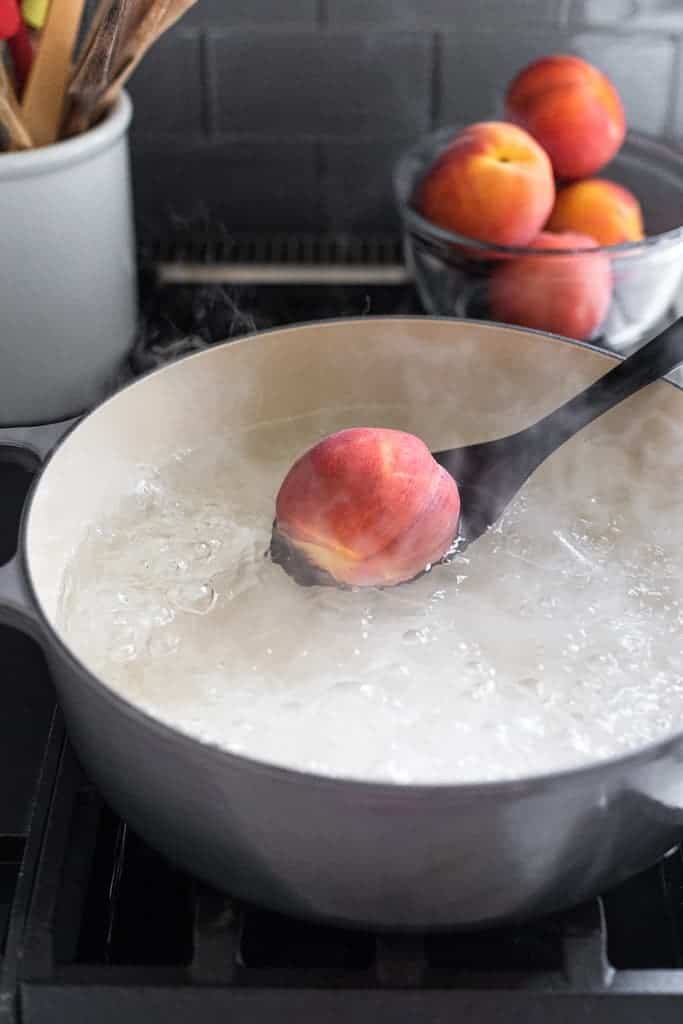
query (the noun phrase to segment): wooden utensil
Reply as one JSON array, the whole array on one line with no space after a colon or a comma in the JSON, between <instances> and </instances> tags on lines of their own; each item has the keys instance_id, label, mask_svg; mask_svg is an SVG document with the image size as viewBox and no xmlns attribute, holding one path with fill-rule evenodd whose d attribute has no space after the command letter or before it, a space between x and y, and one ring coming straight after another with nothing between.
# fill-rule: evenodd
<instances>
[{"instance_id":1,"label":"wooden utensil","mask_svg":"<svg viewBox=\"0 0 683 1024\"><path fill-rule=\"evenodd\" d=\"M32 148L32 140L21 118L19 107L14 89L0 55L0 122L4 128L7 139L7 148L20 150Z\"/></svg>"},{"instance_id":2,"label":"wooden utensil","mask_svg":"<svg viewBox=\"0 0 683 1024\"><path fill-rule=\"evenodd\" d=\"M101 31L104 22L116 0L100 0L91 17L76 60L73 64L69 87L69 91L75 79L82 73L83 67L90 60L96 38ZM119 39L125 39L130 30L131 16L130 13L120 19L122 23L119 32ZM129 0L129 9L134 9L142 5L148 6L154 0Z\"/></svg>"},{"instance_id":3,"label":"wooden utensil","mask_svg":"<svg viewBox=\"0 0 683 1024\"><path fill-rule=\"evenodd\" d=\"M86 130L92 122L94 112L114 73L118 49L134 0L108 0L96 14L96 23L81 51L78 63L68 87L68 100L69 106L64 125L64 134L70 136Z\"/></svg>"},{"instance_id":4,"label":"wooden utensil","mask_svg":"<svg viewBox=\"0 0 683 1024\"><path fill-rule=\"evenodd\" d=\"M114 77L110 81L105 92L100 97L94 115L95 119L103 114L116 100L121 90L149 49L163 33L179 20L186 11L195 4L198 0L153 0L141 19L121 45Z\"/></svg>"},{"instance_id":5,"label":"wooden utensil","mask_svg":"<svg viewBox=\"0 0 683 1024\"><path fill-rule=\"evenodd\" d=\"M57 139L61 121L70 64L81 19L85 0L51 0L39 47L25 89L21 104L24 121L36 145L48 145Z\"/></svg>"}]
</instances>

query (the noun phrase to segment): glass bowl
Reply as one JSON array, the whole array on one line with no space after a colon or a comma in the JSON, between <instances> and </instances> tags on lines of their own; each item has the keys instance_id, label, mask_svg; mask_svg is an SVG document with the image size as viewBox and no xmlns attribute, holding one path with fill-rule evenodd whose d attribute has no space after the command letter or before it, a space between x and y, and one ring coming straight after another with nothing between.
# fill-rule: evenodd
<instances>
[{"instance_id":1,"label":"glass bowl","mask_svg":"<svg viewBox=\"0 0 683 1024\"><path fill-rule=\"evenodd\" d=\"M630 132L616 158L597 176L609 178L629 188L639 198L643 211L647 236L644 241L603 247L590 251L606 253L611 264L613 285L609 307L600 325L588 336L578 338L619 351L635 349L683 313L683 152L642 133ZM394 188L402 220L405 258L427 313L492 320L503 318L494 314L489 301L491 278L507 260L526 257L538 262L539 273L531 275L539 287L562 287L563 274L573 272L572 261L586 259L586 251L553 251L492 245L453 233L423 218L415 206L415 196L421 180L439 155L461 129L457 126L445 128L424 138L400 158L394 172ZM554 331L572 337L571 329L565 331ZM537 322L521 326L541 326Z\"/></svg>"}]
</instances>

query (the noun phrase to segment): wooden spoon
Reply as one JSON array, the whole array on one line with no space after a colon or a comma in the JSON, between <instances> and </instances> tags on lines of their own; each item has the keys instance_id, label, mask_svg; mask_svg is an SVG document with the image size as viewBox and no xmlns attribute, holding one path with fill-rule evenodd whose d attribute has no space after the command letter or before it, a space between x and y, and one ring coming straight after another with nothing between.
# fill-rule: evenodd
<instances>
[{"instance_id":1,"label":"wooden spoon","mask_svg":"<svg viewBox=\"0 0 683 1024\"><path fill-rule=\"evenodd\" d=\"M133 28L128 38L122 41L114 75L109 81L106 89L99 98L95 112L95 119L100 116L115 103L121 90L135 70L146 53L162 34L172 27L197 0L152 0L151 4L137 24Z\"/></svg>"},{"instance_id":2,"label":"wooden spoon","mask_svg":"<svg viewBox=\"0 0 683 1024\"><path fill-rule=\"evenodd\" d=\"M131 0L110 0L105 8L101 8L95 15L96 24L83 47L68 87L70 106L64 125L64 134L70 136L84 131L92 124L94 112L114 73L117 52L131 5Z\"/></svg>"},{"instance_id":3,"label":"wooden spoon","mask_svg":"<svg viewBox=\"0 0 683 1024\"><path fill-rule=\"evenodd\" d=\"M683 317L576 396L536 423L517 433L491 441L433 453L434 457L457 481L461 502L458 545L459 551L477 539L500 518L505 509L534 471L555 451L584 427L638 391L670 372L683 362ZM269 555L301 585L339 585L331 575L308 562L301 553L279 530L274 524Z\"/></svg>"},{"instance_id":4,"label":"wooden spoon","mask_svg":"<svg viewBox=\"0 0 683 1024\"><path fill-rule=\"evenodd\" d=\"M71 61L84 7L85 0L51 0L37 53L23 94L21 106L24 122L37 147L55 142L58 137Z\"/></svg>"}]
</instances>

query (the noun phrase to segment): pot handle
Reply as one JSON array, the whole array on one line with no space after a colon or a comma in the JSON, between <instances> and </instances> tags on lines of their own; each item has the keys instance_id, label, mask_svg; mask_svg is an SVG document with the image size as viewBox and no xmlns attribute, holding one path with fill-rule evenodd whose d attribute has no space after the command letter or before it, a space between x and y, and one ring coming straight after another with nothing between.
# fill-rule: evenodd
<instances>
[{"instance_id":1,"label":"pot handle","mask_svg":"<svg viewBox=\"0 0 683 1024\"><path fill-rule=\"evenodd\" d=\"M672 755L665 769L656 765L640 779L637 788L637 795L644 804L649 814L661 823L678 828L683 826L683 748L679 748Z\"/></svg>"},{"instance_id":2,"label":"pot handle","mask_svg":"<svg viewBox=\"0 0 683 1024\"><path fill-rule=\"evenodd\" d=\"M38 465L44 463L55 447L79 421L79 417L54 423L29 426L0 428L0 452L4 449L15 452L19 455L24 452L33 457Z\"/></svg>"},{"instance_id":3,"label":"pot handle","mask_svg":"<svg viewBox=\"0 0 683 1024\"><path fill-rule=\"evenodd\" d=\"M43 634L42 621L31 595L21 551L18 551L10 561L0 566L0 623L20 629L39 641ZM77 418L56 423L31 427L0 428L0 456L3 449L15 454L17 460L32 463L35 469L45 462L55 447L77 423Z\"/></svg>"}]
</instances>

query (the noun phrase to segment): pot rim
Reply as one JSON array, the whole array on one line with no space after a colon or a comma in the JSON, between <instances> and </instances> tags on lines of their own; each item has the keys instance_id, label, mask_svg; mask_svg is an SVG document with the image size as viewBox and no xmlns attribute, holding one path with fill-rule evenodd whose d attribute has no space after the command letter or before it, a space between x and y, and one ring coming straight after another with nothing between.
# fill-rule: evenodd
<instances>
[{"instance_id":1,"label":"pot rim","mask_svg":"<svg viewBox=\"0 0 683 1024\"><path fill-rule=\"evenodd\" d=\"M590 776L600 776L602 786L610 779L679 749L683 744L683 729L617 756L555 771L518 776L510 779L452 782L406 783L363 779L351 776L319 774L232 752L215 743L203 741L153 716L116 691L90 669L70 647L44 611L31 571L27 538L32 510L45 470L56 454L74 433L85 427L89 419L129 390L143 387L148 378L171 372L182 362L209 358L214 350L250 343L254 334L227 341L182 357L130 382L93 409L69 430L47 459L34 479L25 503L20 526L18 555L32 603L37 612L45 646L55 647L61 659L103 698L139 726L151 729L168 742L203 751L224 765L227 770L241 769L269 775L277 782L348 790L352 787L357 798L384 801L432 798L450 800L455 794L464 799L470 798L535 795L551 789L569 779L587 781ZM303 322L256 332L258 336L277 334L285 336L291 332L347 323L365 324L369 321L400 321L417 326L425 320L464 325L472 324L470 319L440 316L382 316L343 317ZM624 358L597 346L542 331L478 319L477 325L492 330L541 336L548 342L558 342L589 350L610 362ZM683 386L663 377L663 382L683 392Z\"/></svg>"},{"instance_id":2,"label":"pot rim","mask_svg":"<svg viewBox=\"0 0 683 1024\"><path fill-rule=\"evenodd\" d=\"M106 149L117 141L127 130L133 116L133 104L127 92L123 90L114 106L96 126L74 137L41 147L0 155L0 182L44 175L63 169L75 163L84 162Z\"/></svg>"}]
</instances>

